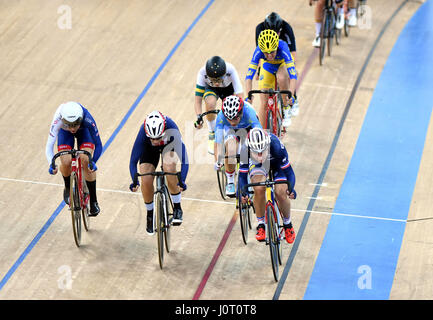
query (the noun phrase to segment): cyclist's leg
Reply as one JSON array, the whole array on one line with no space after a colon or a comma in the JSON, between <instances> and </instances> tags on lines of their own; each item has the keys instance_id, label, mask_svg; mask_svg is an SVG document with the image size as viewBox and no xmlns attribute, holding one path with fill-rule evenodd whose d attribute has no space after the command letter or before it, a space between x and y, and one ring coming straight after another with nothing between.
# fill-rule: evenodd
<instances>
[{"instance_id":1,"label":"cyclist's leg","mask_svg":"<svg viewBox=\"0 0 433 320\"><path fill-rule=\"evenodd\" d=\"M213 154L215 154L215 142L214 144L215 136L216 118L216 114L210 114L206 115L206 120L208 128L209 133L208 142L208 153ZM206 111L208 111L215 110L218 98L217 94L212 90L210 89L206 89L204 95L205 107Z\"/></svg>"},{"instance_id":2,"label":"cyclist's leg","mask_svg":"<svg viewBox=\"0 0 433 320\"><path fill-rule=\"evenodd\" d=\"M71 164L71 155L64 155L60 157L60 165L59 169L62 175L64 182L65 186L63 196L65 203L69 204L70 186ZM60 129L58 136L58 151L71 150L74 146L74 142L75 142L73 134L65 130Z\"/></svg>"},{"instance_id":3,"label":"cyclist's leg","mask_svg":"<svg viewBox=\"0 0 433 320\"><path fill-rule=\"evenodd\" d=\"M178 185L178 180L177 176L168 175L166 177L168 190L169 190L173 203L174 208L173 217L173 225L181 225L183 217L183 212L181 206L181 191ZM178 158L174 151L171 151L163 153L163 169L165 172L176 173L176 166Z\"/></svg>"},{"instance_id":4,"label":"cyclist's leg","mask_svg":"<svg viewBox=\"0 0 433 320\"><path fill-rule=\"evenodd\" d=\"M320 35L321 27L323 19L323 10L325 2L325 0L318 0L316 5L315 8L315 14L314 12L315 20L315 30L316 32L315 37L312 44L314 47L320 47Z\"/></svg>"},{"instance_id":5,"label":"cyclist's leg","mask_svg":"<svg viewBox=\"0 0 433 320\"><path fill-rule=\"evenodd\" d=\"M276 76L275 75L269 67L274 67L270 63L264 62L260 71L260 76L258 86L260 90L265 90L274 89L275 87ZM259 120L263 128L267 128L266 124L267 122L267 102L270 95L264 94L260 94L260 107L258 113Z\"/></svg>"},{"instance_id":6,"label":"cyclist's leg","mask_svg":"<svg viewBox=\"0 0 433 320\"><path fill-rule=\"evenodd\" d=\"M235 183L234 185L235 180L236 162L236 157L238 146L238 139L233 130L230 130L228 134L226 135L224 140L225 146L225 153L228 158L225 159L225 171L227 179L226 194L227 196L231 196L235 195Z\"/></svg>"},{"instance_id":7,"label":"cyclist's leg","mask_svg":"<svg viewBox=\"0 0 433 320\"><path fill-rule=\"evenodd\" d=\"M292 224L291 217L291 203L289 197L287 193L288 188L286 184L276 184L275 187L275 195L280 211L283 216L283 224L285 231L286 241L292 244L295 239L295 232ZM281 170L278 170L275 175L275 181L287 180L284 174Z\"/></svg>"},{"instance_id":8,"label":"cyclist's leg","mask_svg":"<svg viewBox=\"0 0 433 320\"><path fill-rule=\"evenodd\" d=\"M265 193L266 187L262 186L253 187L254 191L254 195L253 202L255 210L257 221L257 230L256 239L259 241L265 241L265 213L266 197ZM250 168L250 180L252 183L263 182L266 180L266 172L260 166L256 166L252 165Z\"/></svg>"},{"instance_id":9,"label":"cyclist's leg","mask_svg":"<svg viewBox=\"0 0 433 320\"><path fill-rule=\"evenodd\" d=\"M89 191L90 199L90 215L95 216L99 214L100 210L97 200L96 189L96 171L91 172L89 168L89 163L87 155L80 155L85 180ZM76 134L78 149L88 151L92 156L94 151L95 146L92 139L90 134L87 128L81 128Z\"/></svg>"},{"instance_id":10,"label":"cyclist's leg","mask_svg":"<svg viewBox=\"0 0 433 320\"><path fill-rule=\"evenodd\" d=\"M153 235L155 230L154 217L154 177L149 175L150 176L142 176L140 186L143 198L147 212L147 221L146 232L151 235ZM144 151L139 161L139 173L142 174L155 172L155 170L159 162L160 153L158 148L152 147Z\"/></svg>"}]
</instances>

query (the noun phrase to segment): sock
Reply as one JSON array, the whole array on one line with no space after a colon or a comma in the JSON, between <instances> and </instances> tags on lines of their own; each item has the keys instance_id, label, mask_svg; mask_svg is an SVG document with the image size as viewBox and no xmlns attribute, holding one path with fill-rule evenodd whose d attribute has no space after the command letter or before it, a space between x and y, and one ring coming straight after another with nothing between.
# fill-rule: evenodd
<instances>
[{"instance_id":1,"label":"sock","mask_svg":"<svg viewBox=\"0 0 433 320\"><path fill-rule=\"evenodd\" d=\"M290 217L288 218L283 217L283 225L288 227L291 228L292 228L291 218Z\"/></svg>"},{"instance_id":2,"label":"sock","mask_svg":"<svg viewBox=\"0 0 433 320\"><path fill-rule=\"evenodd\" d=\"M216 127L216 119L215 119L211 121L207 120L206 119L209 131L210 132L214 132Z\"/></svg>"},{"instance_id":3,"label":"sock","mask_svg":"<svg viewBox=\"0 0 433 320\"><path fill-rule=\"evenodd\" d=\"M64 177L66 176L63 176L65 187L66 189L70 189L70 176Z\"/></svg>"},{"instance_id":4,"label":"sock","mask_svg":"<svg viewBox=\"0 0 433 320\"><path fill-rule=\"evenodd\" d=\"M145 202L146 209L147 211L147 215L149 216L153 216L153 212L154 206L153 200L152 202L148 203Z\"/></svg>"},{"instance_id":5,"label":"sock","mask_svg":"<svg viewBox=\"0 0 433 320\"><path fill-rule=\"evenodd\" d=\"M171 194L171 196L173 203L174 208L180 209L181 208L180 204L181 200L181 194L180 192L176 194Z\"/></svg>"},{"instance_id":6,"label":"sock","mask_svg":"<svg viewBox=\"0 0 433 320\"><path fill-rule=\"evenodd\" d=\"M90 197L90 202L97 202L96 191L96 180L94 181L87 181L86 179L86 183L89 191Z\"/></svg>"},{"instance_id":7,"label":"sock","mask_svg":"<svg viewBox=\"0 0 433 320\"><path fill-rule=\"evenodd\" d=\"M257 217L257 219L258 225L263 224L264 226L265 222L265 216L261 217Z\"/></svg>"},{"instance_id":8,"label":"sock","mask_svg":"<svg viewBox=\"0 0 433 320\"><path fill-rule=\"evenodd\" d=\"M316 33L316 37L318 37L320 35L321 27L321 23L317 22L315 24Z\"/></svg>"},{"instance_id":9,"label":"sock","mask_svg":"<svg viewBox=\"0 0 433 320\"><path fill-rule=\"evenodd\" d=\"M231 172L226 171L227 181L228 184L233 183L234 183L235 171Z\"/></svg>"}]
</instances>

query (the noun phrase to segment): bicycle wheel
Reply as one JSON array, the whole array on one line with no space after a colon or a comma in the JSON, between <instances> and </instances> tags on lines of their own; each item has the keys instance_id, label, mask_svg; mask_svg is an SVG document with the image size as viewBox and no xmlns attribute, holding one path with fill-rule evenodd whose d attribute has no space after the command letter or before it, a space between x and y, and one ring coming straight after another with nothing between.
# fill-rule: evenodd
<instances>
[{"instance_id":1,"label":"bicycle wheel","mask_svg":"<svg viewBox=\"0 0 433 320\"><path fill-rule=\"evenodd\" d=\"M283 239L284 230L283 225L282 219L279 208L277 202L276 204L275 211L275 215L274 217L276 222L275 227L277 238L276 237L277 243L277 249L278 261L281 266L282 264L282 250L281 239Z\"/></svg>"},{"instance_id":2,"label":"bicycle wheel","mask_svg":"<svg viewBox=\"0 0 433 320\"><path fill-rule=\"evenodd\" d=\"M319 59L320 65L323 65L325 55L326 43L325 39L328 33L327 30L327 26L325 16L326 18L326 11L324 10L323 20L320 33L320 42L319 55Z\"/></svg>"},{"instance_id":3,"label":"bicycle wheel","mask_svg":"<svg viewBox=\"0 0 433 320\"><path fill-rule=\"evenodd\" d=\"M269 129L270 132L275 134L275 132L273 122L273 115L271 109L268 109L267 112L266 128L264 129Z\"/></svg>"},{"instance_id":4,"label":"bicycle wheel","mask_svg":"<svg viewBox=\"0 0 433 320\"><path fill-rule=\"evenodd\" d=\"M341 37L342 31L341 29L337 29L336 26L337 17L337 13L334 11L333 15L334 19L334 28L333 28L335 36L335 41L337 45L339 45L341 41Z\"/></svg>"},{"instance_id":5,"label":"bicycle wheel","mask_svg":"<svg viewBox=\"0 0 433 320\"><path fill-rule=\"evenodd\" d=\"M161 269L163 268L164 254L164 207L162 194L158 191L155 196L155 200L154 200L156 212L155 216L156 220L157 242L158 252L159 264Z\"/></svg>"},{"instance_id":6,"label":"bicycle wheel","mask_svg":"<svg viewBox=\"0 0 433 320\"><path fill-rule=\"evenodd\" d=\"M335 22L333 13L331 11L327 11L326 16L327 23L326 21L327 27L327 41L328 51L327 49L328 56L331 56L332 50L333 41L334 39L333 38L335 34Z\"/></svg>"},{"instance_id":7,"label":"bicycle wheel","mask_svg":"<svg viewBox=\"0 0 433 320\"><path fill-rule=\"evenodd\" d=\"M225 191L227 183L227 178L225 172L225 168L223 165L221 168L217 170L217 175L219 190L223 200L226 200L227 197L226 196Z\"/></svg>"},{"instance_id":8,"label":"bicycle wheel","mask_svg":"<svg viewBox=\"0 0 433 320\"><path fill-rule=\"evenodd\" d=\"M241 203L240 192L238 192L238 196L237 200L238 206L239 215L240 219L239 219L241 227L242 238L245 245L248 243L248 226L249 220L248 222L249 216L249 208L248 204L243 204Z\"/></svg>"},{"instance_id":9,"label":"bicycle wheel","mask_svg":"<svg viewBox=\"0 0 433 320\"><path fill-rule=\"evenodd\" d=\"M79 248L81 241L81 213L79 193L78 186L78 180L75 172L72 172L70 178L70 208L72 220L73 231L75 243Z\"/></svg>"},{"instance_id":10,"label":"bicycle wheel","mask_svg":"<svg viewBox=\"0 0 433 320\"><path fill-rule=\"evenodd\" d=\"M344 33L346 37L348 37L350 33L350 27L348 23L348 19L346 18L345 17L344 26Z\"/></svg>"},{"instance_id":11,"label":"bicycle wheel","mask_svg":"<svg viewBox=\"0 0 433 320\"><path fill-rule=\"evenodd\" d=\"M269 245L273 273L275 281L277 282L279 278L279 274L278 265L279 265L278 258L278 253L276 228L275 215L275 210L270 203L266 208L267 231L267 235L268 237L267 241Z\"/></svg>"},{"instance_id":12,"label":"bicycle wheel","mask_svg":"<svg viewBox=\"0 0 433 320\"><path fill-rule=\"evenodd\" d=\"M171 198L167 189L165 187L164 198L165 207L164 212L165 212L164 217L164 233L165 247L168 254L170 252L171 244L171 223L173 219L173 206Z\"/></svg>"},{"instance_id":13,"label":"bicycle wheel","mask_svg":"<svg viewBox=\"0 0 433 320\"><path fill-rule=\"evenodd\" d=\"M85 179L83 179L83 195L84 199L83 203L85 204L84 208L82 208L82 210L83 224L86 231L88 231L90 227L89 210L89 204L90 198L88 188Z\"/></svg>"}]
</instances>

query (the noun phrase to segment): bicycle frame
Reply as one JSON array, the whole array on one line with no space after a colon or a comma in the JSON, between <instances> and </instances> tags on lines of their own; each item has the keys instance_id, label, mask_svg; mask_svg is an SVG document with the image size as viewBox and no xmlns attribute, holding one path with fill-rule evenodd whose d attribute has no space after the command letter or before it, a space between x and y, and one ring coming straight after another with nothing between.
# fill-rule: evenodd
<instances>
[{"instance_id":1,"label":"bicycle frame","mask_svg":"<svg viewBox=\"0 0 433 320\"><path fill-rule=\"evenodd\" d=\"M88 208L90 197L89 193L85 191L83 171L80 154L88 156L90 168L93 169L91 154L85 150L77 150L73 149L71 150L61 151L54 155L52 160L51 167L54 168L56 159L61 156L71 154L71 180L70 195L69 208L71 212L72 218L74 236L75 244L79 247L81 243L81 212L83 216L83 221L86 231L89 231ZM75 182L77 185L77 190L75 190ZM78 199L74 198L78 195Z\"/></svg>"},{"instance_id":2,"label":"bicycle frame","mask_svg":"<svg viewBox=\"0 0 433 320\"><path fill-rule=\"evenodd\" d=\"M287 90L278 90L271 89L267 90L250 90L247 97L251 100L253 94L265 94L269 95L267 101L266 114L267 120L265 124L265 129L269 129L271 132L279 137L281 136L281 131L282 131L285 132L285 127L281 130L282 110L279 106L279 103L281 101L281 94L289 94L289 100L292 96L291 91ZM282 106L282 102L280 104Z\"/></svg>"}]
</instances>

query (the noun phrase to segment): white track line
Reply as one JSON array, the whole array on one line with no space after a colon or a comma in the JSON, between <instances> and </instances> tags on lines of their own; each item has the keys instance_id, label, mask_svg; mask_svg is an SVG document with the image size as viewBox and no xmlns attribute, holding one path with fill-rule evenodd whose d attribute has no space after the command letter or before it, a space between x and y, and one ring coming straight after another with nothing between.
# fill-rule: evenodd
<instances>
[{"instance_id":1,"label":"white track line","mask_svg":"<svg viewBox=\"0 0 433 320\"><path fill-rule=\"evenodd\" d=\"M290 210L298 212L308 212L318 214L331 215L351 217L369 219L389 221L402 222L406 223L408 220L400 219L396 219L380 217L368 216L351 214L331 212L321 211L316 211L312 210L308 211L303 209L295 209L293 208ZM63 187L63 184L59 184L42 182L26 180L6 178L0 177L0 181L4 181L24 183L28 183L42 185L47 185L59 187ZM182 197L182 200L213 203L232 205L234 204L234 202L228 201L223 201L200 199L194 198ZM132 195L141 195L141 192L135 193L128 191L97 188L98 191L117 193Z\"/></svg>"}]
</instances>

